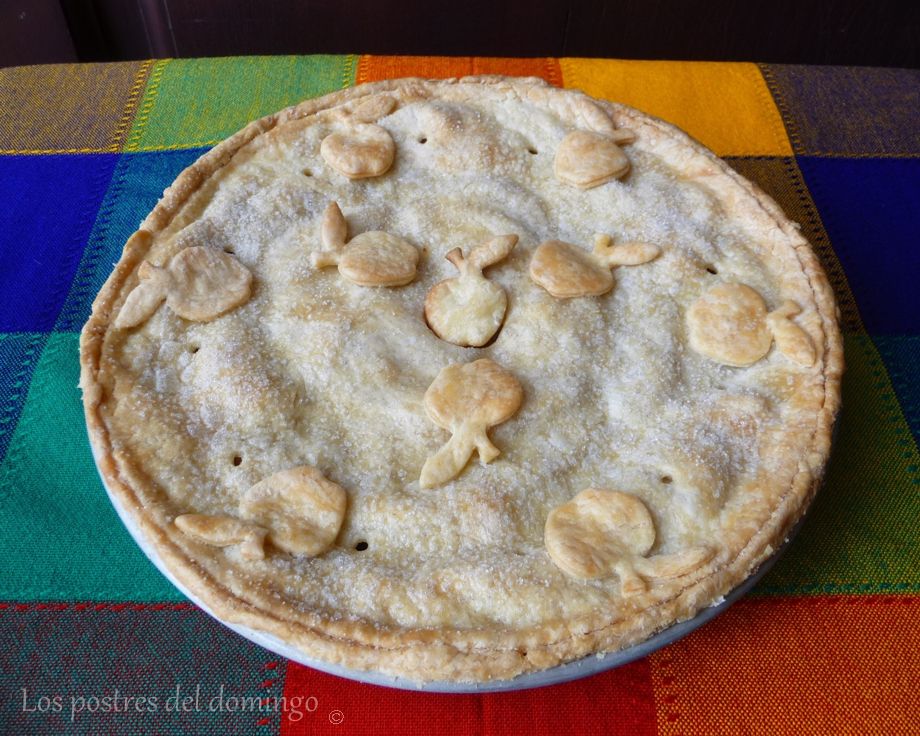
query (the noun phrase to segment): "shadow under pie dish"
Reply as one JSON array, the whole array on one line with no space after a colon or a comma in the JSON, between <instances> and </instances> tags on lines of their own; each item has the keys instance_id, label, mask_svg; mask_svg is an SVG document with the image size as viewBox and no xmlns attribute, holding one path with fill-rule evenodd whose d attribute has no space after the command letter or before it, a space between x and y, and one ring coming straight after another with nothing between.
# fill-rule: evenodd
<instances>
[{"instance_id":1,"label":"shadow under pie dish","mask_svg":"<svg viewBox=\"0 0 920 736\"><path fill-rule=\"evenodd\" d=\"M115 504L174 578L224 621L271 635L320 662L419 681L484 682L539 671L592 654L622 650L712 605L754 573L804 513L823 474L839 400L843 355L832 291L811 249L774 202L683 132L635 110L528 79L474 77L448 81L398 80L364 85L306 102L250 124L184 170L132 237L96 301L81 338L81 378L88 429L98 467Z\"/></svg>"}]
</instances>

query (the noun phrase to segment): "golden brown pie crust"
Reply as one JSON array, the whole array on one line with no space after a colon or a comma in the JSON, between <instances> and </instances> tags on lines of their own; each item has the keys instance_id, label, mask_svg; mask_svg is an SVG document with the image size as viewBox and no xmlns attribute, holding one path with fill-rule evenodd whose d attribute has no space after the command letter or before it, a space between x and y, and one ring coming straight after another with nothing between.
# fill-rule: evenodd
<instances>
[{"instance_id":1,"label":"golden brown pie crust","mask_svg":"<svg viewBox=\"0 0 920 736\"><path fill-rule=\"evenodd\" d=\"M318 659L356 669L377 671L418 680L480 681L512 677L596 653L622 649L713 604L752 573L779 546L806 509L823 475L840 398L843 351L832 290L811 248L775 202L683 132L633 109L544 85L540 80L473 77L448 81L396 80L364 85L308 101L256 121L208 152L179 176L125 246L124 253L96 299L81 338L81 380L88 429L99 469L109 490L171 572L222 619L273 634ZM252 154L261 145L281 145L286 130L311 125L329 111L352 111L366 98L372 104L385 93L400 107L450 104L475 106L482 95L548 114L572 129L604 130L613 126L634 130L638 140L623 149L632 162L632 177L640 165L633 148L645 144L675 172L675 187L689 181L717 203L728 222L745 222L746 232L759 234L750 244L781 291L803 309L797 321L815 347L816 361L808 368L788 361L768 375L770 396L782 396L781 417L757 434L758 463L730 497L744 499L710 511L720 530L714 556L689 575L657 582L636 595L619 596L616 576L598 590L616 605L581 608L576 615L554 617L517 627L505 621L477 620L474 624L406 627L343 611L311 609L284 595L284 577L247 576L245 563L184 536L172 522L179 514L197 511L153 482L134 447L138 437L112 433L119 404L131 390L131 371L118 361L124 336L113 326L121 306L136 284L138 267L151 253L157 239L235 156ZM525 557L543 570L553 569L539 538ZM513 463L513 418L508 423L500 462ZM522 237L516 251L530 255L539 244ZM719 421L720 403L712 401L712 414L698 416L700 422ZM675 486L698 482L679 477L680 468L666 479ZM442 258L443 252L422 260L420 273ZM509 292L509 319L521 297ZM462 124L451 131L462 153ZM708 472L690 463L684 469L689 476ZM470 353L468 360L490 355L488 347ZM587 584L567 579L558 571L560 586ZM535 283L520 280L517 288L540 289ZM525 407L535 399L525 383ZM395 169L398 174L401 153L397 144ZM657 241L666 258L670 244ZM690 304L680 295L681 315ZM388 115L388 101L376 105ZM309 213L318 223L322 210ZM560 595L550 586L545 596ZM419 494L439 494L438 487ZM621 186L616 180L600 188ZM445 366L429 366L433 374ZM260 289L256 272L253 290Z\"/></svg>"}]
</instances>

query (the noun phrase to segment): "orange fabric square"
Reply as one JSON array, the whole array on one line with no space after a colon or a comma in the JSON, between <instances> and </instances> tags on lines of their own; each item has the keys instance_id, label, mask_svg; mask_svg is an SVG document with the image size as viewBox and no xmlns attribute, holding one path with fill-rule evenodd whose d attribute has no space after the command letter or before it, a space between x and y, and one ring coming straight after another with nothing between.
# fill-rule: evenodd
<instances>
[{"instance_id":1,"label":"orange fabric square","mask_svg":"<svg viewBox=\"0 0 920 736\"><path fill-rule=\"evenodd\" d=\"M528 76L539 77L556 86L562 86L562 75L558 60L549 58L447 57L401 56L384 56L364 55L359 58L355 84L402 77L446 78L488 74L498 74L512 76Z\"/></svg>"},{"instance_id":2,"label":"orange fabric square","mask_svg":"<svg viewBox=\"0 0 920 736\"><path fill-rule=\"evenodd\" d=\"M626 104L675 124L721 156L792 155L792 149L779 111L757 66L749 63L640 61L566 58L560 60L565 87L580 89L593 96Z\"/></svg>"},{"instance_id":3,"label":"orange fabric square","mask_svg":"<svg viewBox=\"0 0 920 736\"><path fill-rule=\"evenodd\" d=\"M713 622L650 657L658 707L658 731L661 736L681 734L756 734L808 736L880 733L889 734L916 733L920 675L920 597L848 596L787 599L764 598L742 600Z\"/></svg>"}]
</instances>

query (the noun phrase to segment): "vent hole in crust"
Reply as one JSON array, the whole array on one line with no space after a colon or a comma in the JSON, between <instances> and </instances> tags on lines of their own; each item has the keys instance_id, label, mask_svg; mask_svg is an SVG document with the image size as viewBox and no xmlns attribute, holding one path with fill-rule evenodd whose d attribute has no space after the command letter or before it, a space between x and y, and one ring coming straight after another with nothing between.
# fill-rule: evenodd
<instances>
[{"instance_id":1,"label":"vent hole in crust","mask_svg":"<svg viewBox=\"0 0 920 736\"><path fill-rule=\"evenodd\" d=\"M302 172L303 176L307 177L311 177L313 175L311 170L307 168L306 168L302 170Z\"/></svg>"},{"instance_id":2,"label":"vent hole in crust","mask_svg":"<svg viewBox=\"0 0 920 736\"><path fill-rule=\"evenodd\" d=\"M229 247L226 247L223 249L225 253L233 255L235 252L233 248Z\"/></svg>"},{"instance_id":3,"label":"vent hole in crust","mask_svg":"<svg viewBox=\"0 0 920 736\"><path fill-rule=\"evenodd\" d=\"M538 151L535 147L531 146L527 148L527 150L529 154L533 155L537 155Z\"/></svg>"},{"instance_id":4,"label":"vent hole in crust","mask_svg":"<svg viewBox=\"0 0 920 736\"><path fill-rule=\"evenodd\" d=\"M196 344L192 344L188 346L188 350L191 354L195 354L200 351L200 346Z\"/></svg>"},{"instance_id":5,"label":"vent hole in crust","mask_svg":"<svg viewBox=\"0 0 920 736\"><path fill-rule=\"evenodd\" d=\"M665 475L661 476L660 481L663 484L670 484L673 482L673 478L669 475Z\"/></svg>"},{"instance_id":6,"label":"vent hole in crust","mask_svg":"<svg viewBox=\"0 0 920 736\"><path fill-rule=\"evenodd\" d=\"M367 550L369 545L366 541L359 541L355 546L355 550L359 551L363 551Z\"/></svg>"},{"instance_id":7,"label":"vent hole in crust","mask_svg":"<svg viewBox=\"0 0 920 736\"><path fill-rule=\"evenodd\" d=\"M243 460L242 456L238 455L234 455L233 459L232 460L232 464L234 467L238 467L242 464Z\"/></svg>"},{"instance_id":8,"label":"vent hole in crust","mask_svg":"<svg viewBox=\"0 0 920 736\"><path fill-rule=\"evenodd\" d=\"M707 264L705 268L706 272L712 275L717 275L718 273L718 269L714 266L711 264Z\"/></svg>"},{"instance_id":9,"label":"vent hole in crust","mask_svg":"<svg viewBox=\"0 0 920 736\"><path fill-rule=\"evenodd\" d=\"M418 143L422 144L426 144L428 140L426 136L423 135L418 138Z\"/></svg>"}]
</instances>

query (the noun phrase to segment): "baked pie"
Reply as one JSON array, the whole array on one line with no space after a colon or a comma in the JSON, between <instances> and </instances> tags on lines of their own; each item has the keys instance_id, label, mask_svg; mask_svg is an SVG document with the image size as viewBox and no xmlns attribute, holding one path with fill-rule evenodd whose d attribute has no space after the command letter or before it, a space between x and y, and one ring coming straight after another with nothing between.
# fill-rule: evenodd
<instances>
[{"instance_id":1,"label":"baked pie","mask_svg":"<svg viewBox=\"0 0 920 736\"><path fill-rule=\"evenodd\" d=\"M807 242L772 200L684 133L636 110L528 79L472 77L449 81L397 80L360 86L300 104L252 123L185 169L133 235L97 299L81 337L82 385L90 438L105 485L169 571L222 619L275 635L316 660L417 680L482 681L513 676L628 646L711 605L748 577L777 548L806 508L823 473L838 405L843 356L832 291Z\"/></svg>"}]
</instances>

